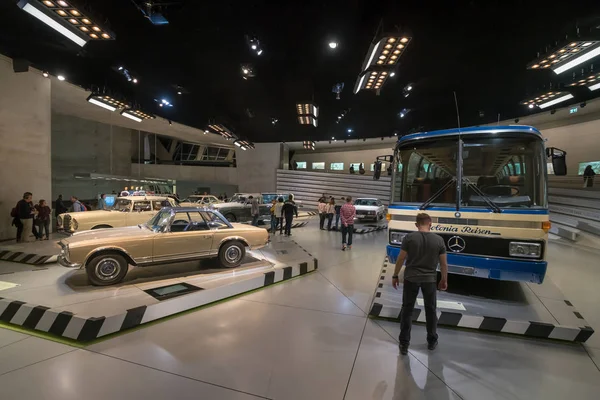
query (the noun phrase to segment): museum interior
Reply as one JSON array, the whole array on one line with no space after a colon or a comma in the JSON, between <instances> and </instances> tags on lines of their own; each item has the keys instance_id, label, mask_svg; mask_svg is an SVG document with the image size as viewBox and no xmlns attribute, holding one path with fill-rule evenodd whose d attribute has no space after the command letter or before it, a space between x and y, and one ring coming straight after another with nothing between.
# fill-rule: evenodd
<instances>
[{"instance_id":1,"label":"museum interior","mask_svg":"<svg viewBox=\"0 0 600 400\"><path fill-rule=\"evenodd\" d=\"M462 1L455 2L339 1L277 2L211 2L187 0L0 0L0 317L0 399L274 399L278 400L491 399L598 399L600 395L600 197L600 29L600 3L587 0L567 8L563 3Z\"/></svg>"}]
</instances>

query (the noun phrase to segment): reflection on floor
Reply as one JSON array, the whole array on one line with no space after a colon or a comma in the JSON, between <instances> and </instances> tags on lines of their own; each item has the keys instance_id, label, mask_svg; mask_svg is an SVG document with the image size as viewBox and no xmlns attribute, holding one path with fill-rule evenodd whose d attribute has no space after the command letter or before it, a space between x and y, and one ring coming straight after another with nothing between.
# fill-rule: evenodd
<instances>
[{"instance_id":1,"label":"reflection on floor","mask_svg":"<svg viewBox=\"0 0 600 400\"><path fill-rule=\"evenodd\" d=\"M597 399L600 388L600 335L594 336L584 345L547 341L461 330L440 329L440 344L434 353L426 349L424 326L413 327L413 340L408 357L399 357L397 340L399 325L392 322L370 320L366 317L378 279L387 235L385 231L355 237L353 250L342 252L340 235L322 231L310 224L293 232L292 238L319 260L319 270L312 275L268 288L227 302L101 342L84 349L78 349L0 328L0 386L3 399L80 399L84 394L87 399L199 399L345 399L368 400L397 399ZM549 247L549 277L596 330L600 332L600 292L596 288L600 275L596 254L551 243ZM276 235L272 240L284 242L292 239Z\"/></svg>"}]
</instances>

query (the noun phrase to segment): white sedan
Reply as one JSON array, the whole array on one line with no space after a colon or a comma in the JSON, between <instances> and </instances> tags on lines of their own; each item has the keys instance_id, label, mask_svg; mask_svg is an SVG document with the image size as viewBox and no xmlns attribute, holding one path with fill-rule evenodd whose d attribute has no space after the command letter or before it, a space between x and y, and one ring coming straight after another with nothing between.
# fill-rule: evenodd
<instances>
[{"instance_id":1,"label":"white sedan","mask_svg":"<svg viewBox=\"0 0 600 400\"><path fill-rule=\"evenodd\" d=\"M373 221L379 221L385 218L386 211L385 207L379 199L373 198L358 198L354 201L354 205L356 209L356 219L359 221L364 221L368 220Z\"/></svg>"}]
</instances>

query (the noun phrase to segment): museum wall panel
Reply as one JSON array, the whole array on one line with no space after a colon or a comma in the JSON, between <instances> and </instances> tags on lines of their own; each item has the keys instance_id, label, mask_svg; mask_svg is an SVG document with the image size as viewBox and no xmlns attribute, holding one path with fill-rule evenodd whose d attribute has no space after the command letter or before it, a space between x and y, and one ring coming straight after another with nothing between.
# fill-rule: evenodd
<instances>
[{"instance_id":1,"label":"museum wall panel","mask_svg":"<svg viewBox=\"0 0 600 400\"><path fill-rule=\"evenodd\" d=\"M331 173L303 171L293 171L281 169L277 171L277 191L281 193L293 193L296 199L302 201L305 208L310 209L316 209L318 200L323 194L337 198L348 196L355 198L362 197L379 198L385 205L389 205L391 180L389 176L383 176L378 180L373 180L372 176L350 175L351 174L343 175Z\"/></svg>"},{"instance_id":2,"label":"museum wall panel","mask_svg":"<svg viewBox=\"0 0 600 400\"><path fill-rule=\"evenodd\" d=\"M236 157L239 187L239 192L269 192L276 189L277 179L277 169L283 168L284 162L285 145L281 143L256 143L255 149L246 151L236 150Z\"/></svg>"},{"instance_id":3,"label":"museum wall panel","mask_svg":"<svg viewBox=\"0 0 600 400\"><path fill-rule=\"evenodd\" d=\"M226 193L230 195L237 191L238 185L238 173L237 168L229 167L195 166L154 164L130 164L131 171L128 175L154 178L173 179L177 180L177 193L181 196L186 196L190 194L198 188L209 188L210 194L217 194Z\"/></svg>"},{"instance_id":4,"label":"museum wall panel","mask_svg":"<svg viewBox=\"0 0 600 400\"><path fill-rule=\"evenodd\" d=\"M27 72L14 73L11 59L0 56L0 159L2 163L0 170L0 182L2 186L0 193L0 240L16 237L16 230L11 225L10 211L22 197L25 191L33 192L34 201L41 199L51 200L51 151L50 147L51 127L51 81L43 77L39 71L31 69Z\"/></svg>"},{"instance_id":5,"label":"museum wall panel","mask_svg":"<svg viewBox=\"0 0 600 400\"><path fill-rule=\"evenodd\" d=\"M95 198L99 193L108 193L122 189L113 182L100 180L86 180L73 178L74 173L95 173L128 176L131 171L131 164L132 130L130 129L79 118L72 116L52 113L52 195L54 200L60 193L66 198L73 195L83 199Z\"/></svg>"},{"instance_id":6,"label":"museum wall panel","mask_svg":"<svg viewBox=\"0 0 600 400\"><path fill-rule=\"evenodd\" d=\"M565 150L567 153L567 169L568 175L577 175L579 163L600 161L600 120L596 120L586 122L542 130L542 134L547 139L546 146L555 147Z\"/></svg>"},{"instance_id":7,"label":"museum wall panel","mask_svg":"<svg viewBox=\"0 0 600 400\"><path fill-rule=\"evenodd\" d=\"M305 152L297 151L291 160L298 162L306 162L306 170L309 171L313 170L312 165L313 162L323 162L325 169L321 172L347 173L351 163L363 163L366 171L365 175L372 175L369 165L373 164L377 156L392 155L393 151L391 147L385 147L387 148L375 149L353 150L349 151L342 149L329 152ZM338 171L331 170L331 163L343 163L343 169ZM358 167L356 171L358 174Z\"/></svg>"}]
</instances>

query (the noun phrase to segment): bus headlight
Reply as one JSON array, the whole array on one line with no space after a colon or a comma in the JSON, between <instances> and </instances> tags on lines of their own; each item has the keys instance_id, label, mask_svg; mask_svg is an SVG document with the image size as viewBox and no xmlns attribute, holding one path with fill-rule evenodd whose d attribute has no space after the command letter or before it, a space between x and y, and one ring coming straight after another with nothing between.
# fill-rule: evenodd
<instances>
[{"instance_id":1,"label":"bus headlight","mask_svg":"<svg viewBox=\"0 0 600 400\"><path fill-rule=\"evenodd\" d=\"M539 258L541 255L541 244L537 243L517 242L510 242L509 247L509 255L513 257L535 258Z\"/></svg>"},{"instance_id":2,"label":"bus headlight","mask_svg":"<svg viewBox=\"0 0 600 400\"><path fill-rule=\"evenodd\" d=\"M401 245L404 237L405 237L407 233L403 232L397 232L393 231L391 232L390 233L390 243L393 244L397 245Z\"/></svg>"}]
</instances>

